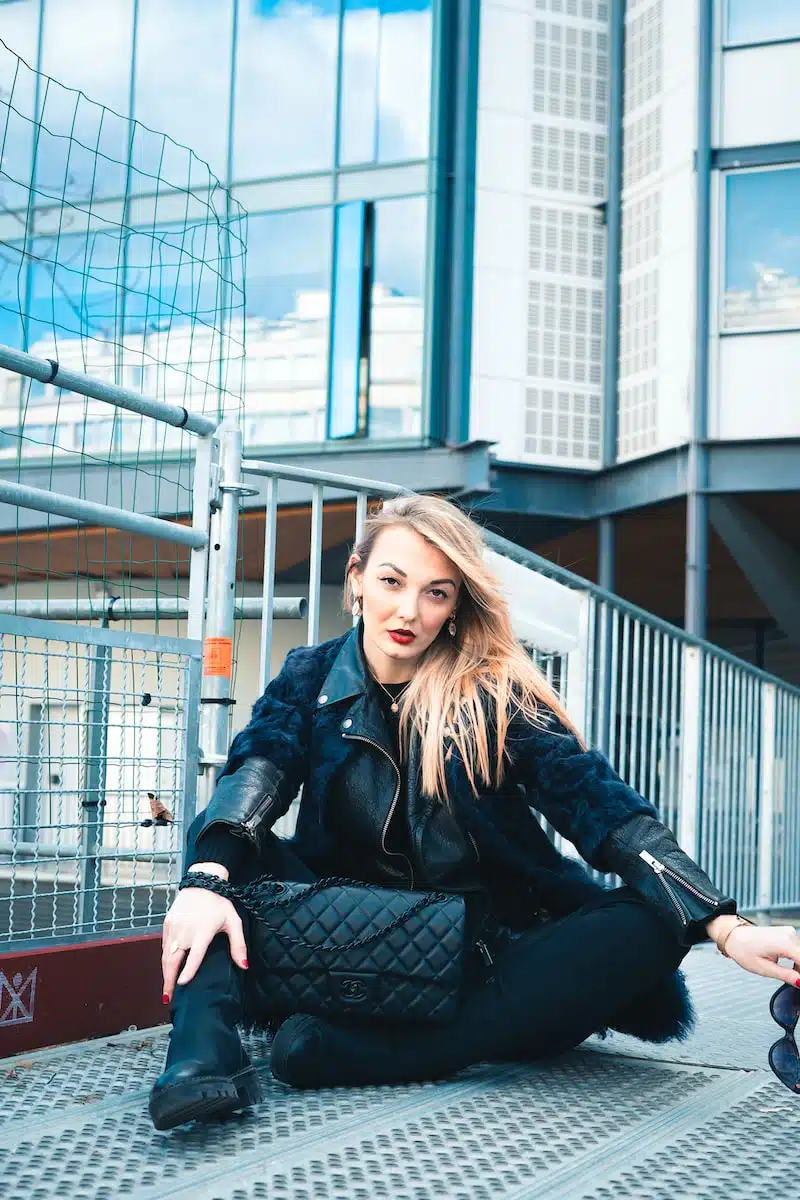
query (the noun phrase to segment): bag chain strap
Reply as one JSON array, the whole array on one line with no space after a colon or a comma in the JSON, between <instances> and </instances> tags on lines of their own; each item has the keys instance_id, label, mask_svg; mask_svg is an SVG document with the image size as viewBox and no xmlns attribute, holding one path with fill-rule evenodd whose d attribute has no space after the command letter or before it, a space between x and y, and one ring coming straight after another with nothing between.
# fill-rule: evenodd
<instances>
[{"instance_id":1,"label":"bag chain strap","mask_svg":"<svg viewBox=\"0 0 800 1200\"><path fill-rule=\"evenodd\" d=\"M262 890L264 883L281 883L272 876L265 875L241 887L235 886L217 876L198 872L186 873L178 885L178 891L188 887L198 887L209 890L241 906L257 919L266 922L264 915L274 910L282 911L301 900L305 901L332 886L352 886L363 888L365 883L341 877L328 877L319 879L310 884L301 897L289 895L283 903L277 900L270 905L265 905ZM452 898L446 893L436 892L426 894L382 928L374 933L360 936L338 946L312 946L304 939L296 938L268 926L279 941L305 949L347 951L365 946L386 937L404 925L413 916L431 904Z\"/></svg>"}]
</instances>

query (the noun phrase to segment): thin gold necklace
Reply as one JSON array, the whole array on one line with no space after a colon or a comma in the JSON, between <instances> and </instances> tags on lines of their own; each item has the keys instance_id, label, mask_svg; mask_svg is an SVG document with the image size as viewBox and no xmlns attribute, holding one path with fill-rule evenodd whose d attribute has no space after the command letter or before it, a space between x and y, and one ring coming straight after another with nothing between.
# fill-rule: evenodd
<instances>
[{"instance_id":1,"label":"thin gold necklace","mask_svg":"<svg viewBox=\"0 0 800 1200\"><path fill-rule=\"evenodd\" d=\"M374 673L370 671L373 679L391 701L390 708L393 713L397 713L399 710L399 706L398 702L405 693L405 689L395 698L381 682L375 677ZM409 686L410 681L406 681L406 688Z\"/></svg>"}]
</instances>

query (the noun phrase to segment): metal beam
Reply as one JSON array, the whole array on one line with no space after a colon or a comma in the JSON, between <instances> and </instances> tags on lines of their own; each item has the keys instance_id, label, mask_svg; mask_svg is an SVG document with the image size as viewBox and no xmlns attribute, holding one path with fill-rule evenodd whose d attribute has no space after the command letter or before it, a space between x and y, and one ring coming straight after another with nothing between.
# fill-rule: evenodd
<instances>
[{"instance_id":1,"label":"metal beam","mask_svg":"<svg viewBox=\"0 0 800 1200\"><path fill-rule=\"evenodd\" d=\"M709 501L710 520L755 592L783 631L791 641L800 643L800 609L797 599L800 594L800 555L746 507L730 498L712 497Z\"/></svg>"},{"instance_id":2,"label":"metal beam","mask_svg":"<svg viewBox=\"0 0 800 1200\"><path fill-rule=\"evenodd\" d=\"M0 601L0 614L33 617L40 619L75 621L101 619L116 620L129 619L181 619L189 616L189 598L157 597L145 599L132 599L125 597L108 596L79 599L57 599ZM272 609L274 619L303 619L307 611L307 600L301 597L274 597ZM263 612L263 597L240 597L234 601L234 616L238 619L261 619Z\"/></svg>"},{"instance_id":3,"label":"metal beam","mask_svg":"<svg viewBox=\"0 0 800 1200\"><path fill-rule=\"evenodd\" d=\"M800 162L800 141L753 146L719 148L712 150L712 168L719 170L773 166Z\"/></svg>"}]
</instances>

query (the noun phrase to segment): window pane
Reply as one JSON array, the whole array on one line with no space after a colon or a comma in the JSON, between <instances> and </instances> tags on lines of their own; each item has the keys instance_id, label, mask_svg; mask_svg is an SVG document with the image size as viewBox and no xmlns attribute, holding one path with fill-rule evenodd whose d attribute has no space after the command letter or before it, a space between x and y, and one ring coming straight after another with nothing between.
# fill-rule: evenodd
<instances>
[{"instance_id":1,"label":"window pane","mask_svg":"<svg viewBox=\"0 0 800 1200\"><path fill-rule=\"evenodd\" d=\"M726 184L726 222L725 287L723 319L725 329L800 327L800 168L730 175Z\"/></svg>"},{"instance_id":2,"label":"window pane","mask_svg":"<svg viewBox=\"0 0 800 1200\"><path fill-rule=\"evenodd\" d=\"M800 4L795 0L728 0L728 41L733 42L756 42L795 37L800 37Z\"/></svg>"},{"instance_id":3,"label":"window pane","mask_svg":"<svg viewBox=\"0 0 800 1200\"><path fill-rule=\"evenodd\" d=\"M3 12L2 36L7 45L0 45L0 146L2 153L2 166L0 170L0 205L3 211L24 209L28 202L34 127L35 77L39 12L39 0L25 0L11 6Z\"/></svg>"},{"instance_id":4,"label":"window pane","mask_svg":"<svg viewBox=\"0 0 800 1200\"><path fill-rule=\"evenodd\" d=\"M136 62L135 117L146 126L191 149L200 160L207 162L213 175L224 183L226 172L229 107L233 0L139 0ZM186 152L146 131L138 131L133 160L143 174L135 174L133 186L136 191L153 191L159 176L175 186L186 186L189 168ZM202 164L193 162L191 185L195 188L204 185Z\"/></svg>"},{"instance_id":5,"label":"window pane","mask_svg":"<svg viewBox=\"0 0 800 1200\"><path fill-rule=\"evenodd\" d=\"M431 0L345 0L342 57L341 127L339 155L341 164L399 161L425 157L428 152L431 74Z\"/></svg>"},{"instance_id":6,"label":"window pane","mask_svg":"<svg viewBox=\"0 0 800 1200\"><path fill-rule=\"evenodd\" d=\"M90 199L124 194L130 129L124 118L129 112L133 14L133 0L86 0L79 5L72 0L47 0L44 10L42 71L53 80L45 84L41 99L42 123L37 155L37 186L49 196L59 198L63 194L80 205Z\"/></svg>"},{"instance_id":7,"label":"window pane","mask_svg":"<svg viewBox=\"0 0 800 1200\"><path fill-rule=\"evenodd\" d=\"M325 437L332 219L330 208L250 217L249 221L246 288L247 310L247 352L245 385L246 438L249 445L321 441Z\"/></svg>"},{"instance_id":8,"label":"window pane","mask_svg":"<svg viewBox=\"0 0 800 1200\"><path fill-rule=\"evenodd\" d=\"M334 287L334 305L331 328L331 374L329 436L333 438L354 436L359 430L359 400L362 360L363 292L365 229L365 203L358 202L340 206L336 211L336 223Z\"/></svg>"},{"instance_id":9,"label":"window pane","mask_svg":"<svg viewBox=\"0 0 800 1200\"><path fill-rule=\"evenodd\" d=\"M242 181L331 168L333 157L339 0L315 0L314 4L286 4L281 0L238 0L238 34L234 120L234 179Z\"/></svg>"},{"instance_id":10,"label":"window pane","mask_svg":"<svg viewBox=\"0 0 800 1200\"><path fill-rule=\"evenodd\" d=\"M422 383L423 360L426 199L418 198L384 201L375 205L375 259L371 319L369 418L368 432L370 437L418 437L421 431Z\"/></svg>"}]
</instances>

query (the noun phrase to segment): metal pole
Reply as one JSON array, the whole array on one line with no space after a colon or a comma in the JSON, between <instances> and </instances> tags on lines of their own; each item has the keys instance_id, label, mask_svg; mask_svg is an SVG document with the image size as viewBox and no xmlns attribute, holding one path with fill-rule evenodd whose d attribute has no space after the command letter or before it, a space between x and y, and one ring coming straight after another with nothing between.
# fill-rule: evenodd
<instances>
[{"instance_id":1,"label":"metal pole","mask_svg":"<svg viewBox=\"0 0 800 1200\"><path fill-rule=\"evenodd\" d=\"M277 477L270 477L267 482L267 492L265 512L265 542L263 576L262 611L259 682L259 691L262 695L270 679L273 623L277 527L278 481Z\"/></svg>"},{"instance_id":2,"label":"metal pole","mask_svg":"<svg viewBox=\"0 0 800 1200\"><path fill-rule=\"evenodd\" d=\"M708 484L707 432L709 336L711 181L712 160L711 139L713 63L713 0L700 0L698 10L698 84L697 107L696 196L695 358L690 437L688 449L685 623L686 631L696 637L705 639L707 622Z\"/></svg>"},{"instance_id":3,"label":"metal pole","mask_svg":"<svg viewBox=\"0 0 800 1200\"><path fill-rule=\"evenodd\" d=\"M198 808L206 807L211 797L219 770L227 760L233 652L234 612L238 525L240 496L253 490L241 483L242 437L241 430L224 420L218 431L220 447L220 481L218 485L218 498L213 501L209 549L208 594L203 655L199 765L203 776L198 793Z\"/></svg>"},{"instance_id":4,"label":"metal pole","mask_svg":"<svg viewBox=\"0 0 800 1200\"><path fill-rule=\"evenodd\" d=\"M141 600L115 596L111 601L101 598L0 601L0 615L70 621L101 619L106 615L110 621L126 619L173 619L188 618L190 627L187 636L199 641L203 633L195 634L191 632L201 615L192 607L191 587L190 583L190 598L156 597ZM309 605L304 597L277 597L272 602L272 617L279 619L304 619ZM238 597L234 603L235 619L260 620L264 609L262 597Z\"/></svg>"},{"instance_id":5,"label":"metal pole","mask_svg":"<svg viewBox=\"0 0 800 1200\"><path fill-rule=\"evenodd\" d=\"M612 622L606 618L606 605L602 618L596 625L596 635L598 639L597 670L596 678L598 719L597 730L598 743L601 748L607 748L609 744L611 722L613 718L610 706L612 659ZM604 516L598 521L598 583L606 592L614 592L616 581L616 522L612 516Z\"/></svg>"},{"instance_id":6,"label":"metal pole","mask_svg":"<svg viewBox=\"0 0 800 1200\"><path fill-rule=\"evenodd\" d=\"M91 524L121 530L191 547L205 546L207 536L201 531L159 518L130 512L107 505L63 495L6 480L0 480L0 502L64 517Z\"/></svg>"},{"instance_id":7,"label":"metal pole","mask_svg":"<svg viewBox=\"0 0 800 1200\"><path fill-rule=\"evenodd\" d=\"M82 373L63 369L56 360L44 360L0 344L0 367L55 387L77 393L141 415L150 417L177 428L203 435L213 434L216 424L208 418L189 413L185 408L147 399L134 391L100 381Z\"/></svg>"},{"instance_id":8,"label":"metal pole","mask_svg":"<svg viewBox=\"0 0 800 1200\"><path fill-rule=\"evenodd\" d=\"M606 226L606 263L603 428L602 461L606 469L617 461L618 420L617 416L619 359L620 295L622 224L624 73L626 0L611 0L610 26L608 176L605 216Z\"/></svg>"},{"instance_id":9,"label":"metal pole","mask_svg":"<svg viewBox=\"0 0 800 1200\"><path fill-rule=\"evenodd\" d=\"M83 856L81 864L81 884L78 897L78 929L84 933L94 929L96 906L102 883L100 850L103 833L103 810L106 804L105 796L107 741L109 709L111 647L101 643L96 648L92 659L89 708L87 714L87 748L85 796L81 803L84 813L83 836ZM102 628L108 629L108 616L102 621Z\"/></svg>"}]
</instances>

